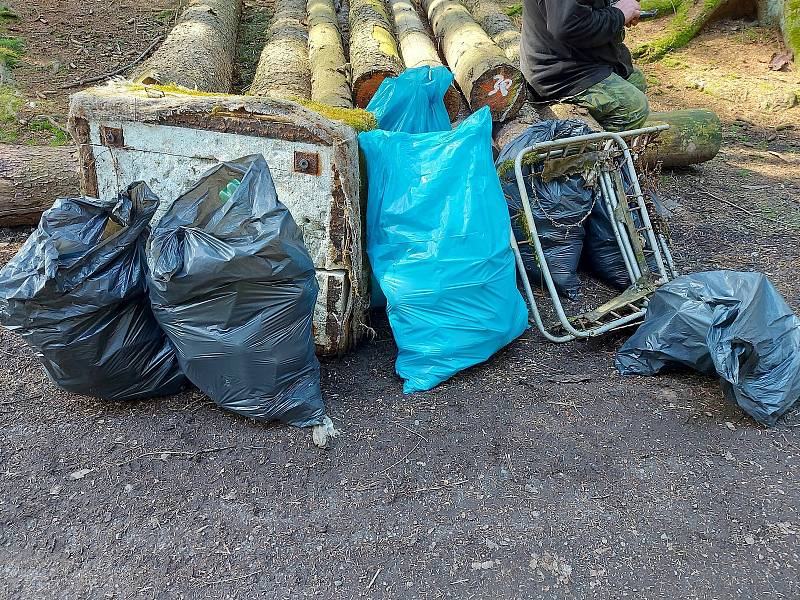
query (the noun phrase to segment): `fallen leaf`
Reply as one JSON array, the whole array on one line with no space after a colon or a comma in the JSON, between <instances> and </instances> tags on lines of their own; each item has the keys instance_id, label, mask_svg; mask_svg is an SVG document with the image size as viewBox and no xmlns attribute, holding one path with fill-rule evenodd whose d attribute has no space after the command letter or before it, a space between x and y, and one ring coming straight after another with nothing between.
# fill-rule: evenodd
<instances>
[{"instance_id":1,"label":"fallen leaf","mask_svg":"<svg viewBox=\"0 0 800 600\"><path fill-rule=\"evenodd\" d=\"M94 471L94 469L81 469L71 473L69 476L71 480L79 480L84 478L88 474Z\"/></svg>"},{"instance_id":2,"label":"fallen leaf","mask_svg":"<svg viewBox=\"0 0 800 600\"><path fill-rule=\"evenodd\" d=\"M790 52L777 53L777 52L773 54L769 64L769 69L775 71L786 71L793 60L793 54Z\"/></svg>"}]
</instances>

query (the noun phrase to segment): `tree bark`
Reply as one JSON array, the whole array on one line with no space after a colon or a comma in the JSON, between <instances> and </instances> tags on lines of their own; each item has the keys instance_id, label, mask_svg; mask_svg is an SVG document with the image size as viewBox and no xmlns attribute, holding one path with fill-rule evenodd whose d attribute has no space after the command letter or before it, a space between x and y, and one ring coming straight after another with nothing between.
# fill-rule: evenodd
<instances>
[{"instance_id":1,"label":"tree bark","mask_svg":"<svg viewBox=\"0 0 800 600\"><path fill-rule=\"evenodd\" d=\"M404 69L396 40L392 32L392 25L383 0L351 0L349 14L350 36L350 57L352 69L353 87L356 107L365 108L385 77L396 76Z\"/></svg>"},{"instance_id":2,"label":"tree bark","mask_svg":"<svg viewBox=\"0 0 800 600\"><path fill-rule=\"evenodd\" d=\"M515 117L525 100L525 84L522 74L476 22L465 7L454 0L422 0L432 27L456 80L470 107L474 111L484 106L489 106L494 121L503 121Z\"/></svg>"},{"instance_id":3,"label":"tree bark","mask_svg":"<svg viewBox=\"0 0 800 600\"><path fill-rule=\"evenodd\" d=\"M152 56L136 69L131 77L136 82L148 84L177 85L206 92L227 92L231 91L235 45L242 0L190 0L189 4L165 40Z\"/></svg>"},{"instance_id":4,"label":"tree bark","mask_svg":"<svg viewBox=\"0 0 800 600\"><path fill-rule=\"evenodd\" d=\"M495 0L469 0L468 7L475 20L502 50L515 67L519 67L520 61L520 45L521 35L516 25Z\"/></svg>"},{"instance_id":5,"label":"tree bark","mask_svg":"<svg viewBox=\"0 0 800 600\"><path fill-rule=\"evenodd\" d=\"M407 69L422 66L438 67L443 65L437 50L429 34L427 26L424 24L411 0L389 0L393 15L395 29L400 47L402 58ZM452 84L445 95L444 102L451 120L455 120L460 112L462 104L460 93Z\"/></svg>"},{"instance_id":6,"label":"tree bark","mask_svg":"<svg viewBox=\"0 0 800 600\"><path fill-rule=\"evenodd\" d=\"M353 69L353 90L357 108L366 108L385 78L398 76L404 67L396 40L392 31L392 25L383 0L350 0L350 63Z\"/></svg>"},{"instance_id":7,"label":"tree bark","mask_svg":"<svg viewBox=\"0 0 800 600\"><path fill-rule=\"evenodd\" d=\"M663 167L670 168L689 166L712 160L720 150L722 140L721 125L719 118L714 112L703 109L689 109L680 111L660 112L652 112L644 127L668 123L670 129L661 132L653 146L645 152L645 159L648 164L654 164L661 162Z\"/></svg>"},{"instance_id":8,"label":"tree bark","mask_svg":"<svg viewBox=\"0 0 800 600\"><path fill-rule=\"evenodd\" d=\"M309 0L307 5L309 26L308 43L308 50L311 73L311 100L320 103L339 108L353 108L352 93L349 78L349 67L346 60L336 11L332 0Z\"/></svg>"},{"instance_id":9,"label":"tree bark","mask_svg":"<svg viewBox=\"0 0 800 600\"><path fill-rule=\"evenodd\" d=\"M252 82L248 94L287 100L311 100L311 75L308 46L308 32L306 24L306 0L276 0L275 11L268 33L267 41L263 50Z\"/></svg>"},{"instance_id":10,"label":"tree bark","mask_svg":"<svg viewBox=\"0 0 800 600\"><path fill-rule=\"evenodd\" d=\"M12 146L8 145L0 145L0 226L6 227L37 224L44 209L49 209L58 197L74 197L79 195L78 161L75 147Z\"/></svg>"}]
</instances>

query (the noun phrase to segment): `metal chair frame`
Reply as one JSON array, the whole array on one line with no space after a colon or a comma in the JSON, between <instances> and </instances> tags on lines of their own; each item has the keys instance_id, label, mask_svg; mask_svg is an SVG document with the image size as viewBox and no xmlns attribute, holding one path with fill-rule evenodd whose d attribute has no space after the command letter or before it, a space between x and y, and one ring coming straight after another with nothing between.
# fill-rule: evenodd
<instances>
[{"instance_id":1,"label":"metal chair frame","mask_svg":"<svg viewBox=\"0 0 800 600\"><path fill-rule=\"evenodd\" d=\"M622 132L601 132L535 144L522 149L515 158L514 168L524 213L531 235L530 241L533 245L547 290L564 334L558 336L545 327L531 287L513 230L509 236L534 322L544 337L553 342L565 342L580 338L590 338L627 325L644 317L649 299L656 287L676 275L674 264L664 236L655 232L643 196L631 151L625 140L644 135L655 135L668 126L657 126ZM581 156L588 161L594 161L593 170L597 175L596 190L611 217L612 228L632 285L621 294L593 310L571 317L567 316L551 275L536 227L522 169L527 156L527 164L542 164L544 169L548 160L573 158L580 162ZM623 173L627 175L633 194L628 193L625 188ZM658 271L652 274L647 257L654 259Z\"/></svg>"}]
</instances>

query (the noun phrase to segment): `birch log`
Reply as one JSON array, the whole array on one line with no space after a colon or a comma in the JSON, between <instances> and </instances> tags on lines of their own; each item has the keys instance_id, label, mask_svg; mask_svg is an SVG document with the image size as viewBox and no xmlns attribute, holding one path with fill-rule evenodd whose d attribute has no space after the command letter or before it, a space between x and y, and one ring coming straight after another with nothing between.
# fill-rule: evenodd
<instances>
[{"instance_id":1,"label":"birch log","mask_svg":"<svg viewBox=\"0 0 800 600\"><path fill-rule=\"evenodd\" d=\"M43 211L51 207L57 197L74 197L79 195L78 164L75 147L11 146L0 143L0 226L7 227L11 226L34 225L38 222Z\"/></svg>"},{"instance_id":2,"label":"birch log","mask_svg":"<svg viewBox=\"0 0 800 600\"><path fill-rule=\"evenodd\" d=\"M520 61L520 45L521 35L516 25L495 0L469 0L467 5L475 20L502 50L515 67L519 67Z\"/></svg>"},{"instance_id":3,"label":"birch log","mask_svg":"<svg viewBox=\"0 0 800 600\"><path fill-rule=\"evenodd\" d=\"M393 31L392 25L383 0L350 0L349 12L350 40L349 40L353 87L355 103L358 108L365 108L385 77L398 75L404 67Z\"/></svg>"},{"instance_id":4,"label":"birch log","mask_svg":"<svg viewBox=\"0 0 800 600\"><path fill-rule=\"evenodd\" d=\"M268 31L267 41L261 54L257 68L248 93L252 95L269 97L286 100L311 100L311 73L309 61L308 34L306 23L306 0L276 0L275 12Z\"/></svg>"},{"instance_id":5,"label":"birch log","mask_svg":"<svg viewBox=\"0 0 800 600\"><path fill-rule=\"evenodd\" d=\"M311 75L311 100L320 103L339 108L354 108L349 78L349 66L346 60L336 11L332 0L309 0L307 5L309 29L308 40L308 50Z\"/></svg>"},{"instance_id":6,"label":"birch log","mask_svg":"<svg viewBox=\"0 0 800 600\"><path fill-rule=\"evenodd\" d=\"M494 121L504 121L514 117L525 101L525 83L522 74L511 62L502 50L474 20L467 9L455 0L423 0L424 6L439 44L461 90L473 111L485 106L489 106Z\"/></svg>"},{"instance_id":7,"label":"birch log","mask_svg":"<svg viewBox=\"0 0 800 600\"><path fill-rule=\"evenodd\" d=\"M393 19L402 58L407 69L422 66L437 67L443 65L437 50L429 34L427 26L423 22L417 10L410 0L389 0L391 7ZM460 94L456 88L451 85L446 94L444 100L451 121L455 120L461 110L462 103Z\"/></svg>"}]
</instances>

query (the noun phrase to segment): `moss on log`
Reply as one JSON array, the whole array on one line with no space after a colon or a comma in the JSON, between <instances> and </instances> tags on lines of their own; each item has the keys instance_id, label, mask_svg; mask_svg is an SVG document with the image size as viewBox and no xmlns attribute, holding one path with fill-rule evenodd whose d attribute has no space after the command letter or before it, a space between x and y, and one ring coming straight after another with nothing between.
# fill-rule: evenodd
<instances>
[{"instance_id":1,"label":"moss on log","mask_svg":"<svg viewBox=\"0 0 800 600\"><path fill-rule=\"evenodd\" d=\"M308 32L306 24L306 0L276 0L275 11L268 33L267 41L262 52L257 69L249 89L248 94L290 100L311 100L311 75L308 50Z\"/></svg>"},{"instance_id":2,"label":"moss on log","mask_svg":"<svg viewBox=\"0 0 800 600\"><path fill-rule=\"evenodd\" d=\"M389 0L391 8L397 39L399 43L401 55L406 68L413 68L423 66L437 67L443 65L437 50L429 34L427 26L422 20L411 0ZM446 93L444 100L451 121L455 120L461 110L462 105L460 93L452 84Z\"/></svg>"},{"instance_id":3,"label":"moss on log","mask_svg":"<svg viewBox=\"0 0 800 600\"><path fill-rule=\"evenodd\" d=\"M308 36L308 50L311 75L311 100L318 103L340 108L353 108L353 102L349 76L349 67L345 55L340 31L338 25L338 17L332 0L308 0L307 8L309 29Z\"/></svg>"},{"instance_id":4,"label":"moss on log","mask_svg":"<svg viewBox=\"0 0 800 600\"><path fill-rule=\"evenodd\" d=\"M796 58L800 56L800 0L786 0L781 25L785 40L788 47L794 54Z\"/></svg>"},{"instance_id":5,"label":"moss on log","mask_svg":"<svg viewBox=\"0 0 800 600\"><path fill-rule=\"evenodd\" d=\"M231 90L236 37L241 9L241 0L190 0L189 4L166 39L150 58L145 61L131 76L132 80L139 83L168 85L173 84L202 91L227 93Z\"/></svg>"},{"instance_id":6,"label":"moss on log","mask_svg":"<svg viewBox=\"0 0 800 600\"><path fill-rule=\"evenodd\" d=\"M661 132L655 143L645 154L645 161L649 164L661 163L666 168L684 167L708 161L714 158L720 150L722 139L721 121L713 111L702 109L688 109L679 111L661 112L652 112L644 127L663 124L668 124L671 129Z\"/></svg>"},{"instance_id":7,"label":"moss on log","mask_svg":"<svg viewBox=\"0 0 800 600\"><path fill-rule=\"evenodd\" d=\"M349 4L350 48L350 57L352 72L353 90L356 107L365 108L385 77L396 76L404 69L397 42L393 34L393 28L383 0L351 0Z\"/></svg>"},{"instance_id":8,"label":"moss on log","mask_svg":"<svg viewBox=\"0 0 800 600\"><path fill-rule=\"evenodd\" d=\"M12 146L0 144L0 226L7 227L27 225L34 225L38 222L43 211L49 209L58 197L74 197L80 194L77 157L75 147Z\"/></svg>"},{"instance_id":9,"label":"moss on log","mask_svg":"<svg viewBox=\"0 0 800 600\"><path fill-rule=\"evenodd\" d=\"M522 74L476 22L464 6L453 0L422 0L431 25L456 80L470 107L473 111L485 106L489 106L494 121L504 121L515 116L525 101L525 83Z\"/></svg>"},{"instance_id":10,"label":"moss on log","mask_svg":"<svg viewBox=\"0 0 800 600\"><path fill-rule=\"evenodd\" d=\"M467 6L476 21L502 50L515 66L519 67L520 59L520 43L521 35L516 25L495 0L468 0Z\"/></svg>"}]
</instances>

